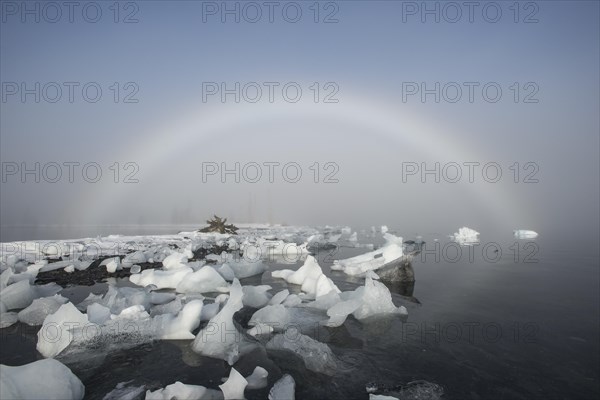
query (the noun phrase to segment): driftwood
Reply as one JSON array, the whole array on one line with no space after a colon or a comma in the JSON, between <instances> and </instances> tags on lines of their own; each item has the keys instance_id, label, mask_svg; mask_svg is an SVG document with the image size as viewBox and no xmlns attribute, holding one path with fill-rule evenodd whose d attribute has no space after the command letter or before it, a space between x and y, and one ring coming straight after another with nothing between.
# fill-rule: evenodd
<instances>
[{"instance_id":1,"label":"driftwood","mask_svg":"<svg viewBox=\"0 0 600 400\"><path fill-rule=\"evenodd\" d=\"M232 224L226 224L228 218L222 219L214 214L213 219L206 220L208 226L201 229L198 231L205 233L211 232L215 232L223 234L237 234L238 228Z\"/></svg>"}]
</instances>

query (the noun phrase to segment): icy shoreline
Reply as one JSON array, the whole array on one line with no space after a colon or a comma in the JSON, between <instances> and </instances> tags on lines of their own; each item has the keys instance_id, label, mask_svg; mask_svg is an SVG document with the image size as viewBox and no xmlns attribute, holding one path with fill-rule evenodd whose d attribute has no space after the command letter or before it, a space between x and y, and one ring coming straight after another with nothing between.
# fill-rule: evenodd
<instances>
[{"instance_id":1,"label":"icy shoreline","mask_svg":"<svg viewBox=\"0 0 600 400\"><path fill-rule=\"evenodd\" d=\"M357 233L348 228L314 228L256 225L241 228L237 235L192 232L155 236L112 236L51 242L47 241L2 243L0 247L0 305L2 328L18 321L40 327L37 336L37 350L45 357L66 362L83 357L93 348L106 352L113 352L156 340L189 340L191 350L201 355L222 360L233 366L248 353L260 349L268 354L287 353L312 371L327 375L336 375L341 363L326 344L312 338L310 331L292 333L299 327L315 324L332 328L342 326L349 316L362 320L375 316L393 314L406 318L407 308L394 305L390 292L377 278L371 267L364 270L365 284L355 290L342 292L323 272L317 260L310 255L311 251L339 246L359 248ZM253 390L258 378L241 376L233 367L228 382L217 388L196 387L191 382L175 383L163 389L146 392L146 399L192 395L198 398L241 398L245 390ZM108 291L102 295L91 294L82 302L74 304L58 294L62 289L58 282L67 287L77 275L87 276L93 283L109 279ZM270 285L242 285L239 280L263 274L272 262L301 266L296 270L271 270L273 277L283 278L297 294L287 289L273 292ZM294 390L294 377L289 375L273 383L270 398L290 398ZM395 244L396 252L385 246L383 251L389 258L402 256L402 240L381 230ZM245 327L236 322L233 315L242 310L255 310ZM134 287L120 287L110 283L110 278L128 279ZM114 388L116 394L130 389L123 387ZM314 356L315 352L328 355L325 359ZM81 398L76 391L66 398ZM132 392L141 393L139 387L131 387ZM257 373L266 379L257 364ZM15 379L14 390L20 390Z\"/></svg>"}]
</instances>

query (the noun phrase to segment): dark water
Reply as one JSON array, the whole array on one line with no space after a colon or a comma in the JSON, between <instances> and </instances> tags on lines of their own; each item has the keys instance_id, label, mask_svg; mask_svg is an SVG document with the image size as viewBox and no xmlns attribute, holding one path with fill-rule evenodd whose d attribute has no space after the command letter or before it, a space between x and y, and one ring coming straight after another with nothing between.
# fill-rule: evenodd
<instances>
[{"instance_id":1,"label":"dark water","mask_svg":"<svg viewBox=\"0 0 600 400\"><path fill-rule=\"evenodd\" d=\"M241 358L235 366L245 376L258 364L269 371L269 387L284 373L291 373L297 384L296 398L348 399L368 399L365 384L374 381L394 386L417 380L424 380L442 385L445 399L593 399L599 396L600 314L598 248L593 242L554 240L543 236L534 240L517 240L505 238L470 248L461 247L461 255L441 237L439 250L427 236L426 253L413 260L417 280L413 287L389 285L395 304L407 307L409 314L407 321L395 316L358 321L351 317L340 328L323 328L314 332L320 341L327 342L341 361L338 373L331 377L306 371L290 358L272 357L263 351L257 351ZM132 381L131 385L156 388L178 381L215 388L230 370L225 362L198 356L191 351L189 341L161 341L118 352L97 354L92 351L86 359L68 364L85 384L87 398L101 398L120 382ZM16 325L2 331L0 352L3 364L16 365L42 358L35 350L35 329ZM338 248L336 253L321 251L317 257L325 273L332 278L341 290L352 290L364 282L329 269L332 258L344 258L365 252L365 249ZM268 271L261 277L248 278L243 284L271 284L275 291L286 286L279 280L274 280ZM64 295L76 300L86 293L77 288L65 289ZM246 392L248 399L266 398L268 389ZM271 270L291 267L272 263ZM92 289L100 293L105 287L98 285Z\"/></svg>"}]
</instances>

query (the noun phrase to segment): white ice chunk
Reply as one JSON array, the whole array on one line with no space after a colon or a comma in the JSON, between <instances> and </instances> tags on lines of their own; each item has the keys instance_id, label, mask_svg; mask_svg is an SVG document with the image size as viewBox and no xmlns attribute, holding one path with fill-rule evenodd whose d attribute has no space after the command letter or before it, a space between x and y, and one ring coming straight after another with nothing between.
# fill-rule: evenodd
<instances>
[{"instance_id":1,"label":"white ice chunk","mask_svg":"<svg viewBox=\"0 0 600 400\"><path fill-rule=\"evenodd\" d=\"M244 399L244 392L248 382L235 368L232 368L229 377L225 383L218 386L222 391L224 396L224 400L237 400Z\"/></svg>"},{"instance_id":2,"label":"white ice chunk","mask_svg":"<svg viewBox=\"0 0 600 400\"><path fill-rule=\"evenodd\" d=\"M122 263L126 265L132 265L137 264L144 263L147 261L146 256L143 251L135 251L134 253L128 254L123 258Z\"/></svg>"},{"instance_id":3,"label":"white ice chunk","mask_svg":"<svg viewBox=\"0 0 600 400\"><path fill-rule=\"evenodd\" d=\"M269 300L268 304L271 305L276 305L282 303L289 295L289 291L288 289L284 289L276 294Z\"/></svg>"},{"instance_id":4,"label":"white ice chunk","mask_svg":"<svg viewBox=\"0 0 600 400\"><path fill-rule=\"evenodd\" d=\"M285 374L282 378L277 381L271 389L268 396L269 400L295 400L295 382L292 376Z\"/></svg>"},{"instance_id":5,"label":"white ice chunk","mask_svg":"<svg viewBox=\"0 0 600 400\"><path fill-rule=\"evenodd\" d=\"M9 280L14 273L13 272L12 268L8 268L0 274L0 291L7 287L8 283Z\"/></svg>"},{"instance_id":6,"label":"white ice chunk","mask_svg":"<svg viewBox=\"0 0 600 400\"><path fill-rule=\"evenodd\" d=\"M198 333L192 345L193 351L206 356L225 360L232 366L246 350L251 350L244 338L235 325L233 319L233 314L238 311L243 307L242 299L243 295L242 287L238 280L234 279L230 289L230 296L227 302L220 312L208 322L207 326Z\"/></svg>"},{"instance_id":7,"label":"white ice chunk","mask_svg":"<svg viewBox=\"0 0 600 400\"><path fill-rule=\"evenodd\" d=\"M20 311L18 314L19 321L26 324L34 326L43 324L45 318L49 315L54 313L64 304L68 302L68 299L59 295L57 295L50 297L36 299L26 308Z\"/></svg>"},{"instance_id":8,"label":"white ice chunk","mask_svg":"<svg viewBox=\"0 0 600 400\"><path fill-rule=\"evenodd\" d=\"M30 284L28 280L22 280L6 287L0 293L0 301L2 301L8 310L27 308L37 296L35 288Z\"/></svg>"},{"instance_id":9,"label":"white ice chunk","mask_svg":"<svg viewBox=\"0 0 600 400\"><path fill-rule=\"evenodd\" d=\"M271 272L273 277L280 277L292 284L301 285L302 291L306 293L308 297L313 298L327 294L333 290L340 293L340 291L331 279L327 278L323 273L318 263L314 257L309 255L302 266L296 271L287 270L275 271Z\"/></svg>"},{"instance_id":10,"label":"white ice chunk","mask_svg":"<svg viewBox=\"0 0 600 400\"><path fill-rule=\"evenodd\" d=\"M106 263L106 268L108 273L115 273L119 267L120 265L120 261L119 257L115 257L110 260L110 261Z\"/></svg>"},{"instance_id":11,"label":"white ice chunk","mask_svg":"<svg viewBox=\"0 0 600 400\"><path fill-rule=\"evenodd\" d=\"M373 315L393 313L399 312L398 308L394 305L390 291L384 284L369 277L367 277L365 283L364 290L362 293L362 305L352 314L358 319L364 319Z\"/></svg>"},{"instance_id":12,"label":"white ice chunk","mask_svg":"<svg viewBox=\"0 0 600 400\"><path fill-rule=\"evenodd\" d=\"M168 256L162 261L163 267L166 270L181 268L186 267L188 259L188 255L178 252L174 252Z\"/></svg>"},{"instance_id":13,"label":"white ice chunk","mask_svg":"<svg viewBox=\"0 0 600 400\"><path fill-rule=\"evenodd\" d=\"M17 322L18 320L18 314L15 312L4 312L0 314L0 329L6 328L11 326Z\"/></svg>"},{"instance_id":14,"label":"white ice chunk","mask_svg":"<svg viewBox=\"0 0 600 400\"><path fill-rule=\"evenodd\" d=\"M248 330L247 331L248 334L254 337L261 335L269 334L273 331L273 327L269 325L261 323L257 323L256 325Z\"/></svg>"},{"instance_id":15,"label":"white ice chunk","mask_svg":"<svg viewBox=\"0 0 600 400\"><path fill-rule=\"evenodd\" d=\"M331 327L341 326L345 321L348 315L352 314L357 319L364 319L373 316L383 314L398 313L402 315L407 315L407 311L405 307L396 308L392 300L391 294L388 288L382 283L373 279L369 274L365 280L365 285L356 289L355 291L342 293L344 300L336 304L329 309L327 313L330 319L324 324Z\"/></svg>"},{"instance_id":16,"label":"white ice chunk","mask_svg":"<svg viewBox=\"0 0 600 400\"><path fill-rule=\"evenodd\" d=\"M382 225L380 231L381 229L381 233L384 234L388 232L388 227L386 225Z\"/></svg>"},{"instance_id":17,"label":"white ice chunk","mask_svg":"<svg viewBox=\"0 0 600 400\"><path fill-rule=\"evenodd\" d=\"M267 325L271 326L275 329L282 330L290 323L290 316L287 308L280 304L276 305L269 305L255 312L252 316L248 323L249 326L262 325Z\"/></svg>"},{"instance_id":18,"label":"white ice chunk","mask_svg":"<svg viewBox=\"0 0 600 400\"><path fill-rule=\"evenodd\" d=\"M72 342L73 338L72 331L77 328L82 328L89 323L87 316L79 311L73 304L69 302L61 306L54 314L48 315L45 319L41 328L37 335L38 337L37 350L45 357L49 358L54 357L62 351Z\"/></svg>"},{"instance_id":19,"label":"white ice chunk","mask_svg":"<svg viewBox=\"0 0 600 400\"><path fill-rule=\"evenodd\" d=\"M384 233L384 238L387 242L380 249L346 259L333 261L335 262L331 267L332 270L341 270L350 275L357 276L363 276L368 271L376 270L393 261L403 257L403 238L388 233Z\"/></svg>"},{"instance_id":20,"label":"white ice chunk","mask_svg":"<svg viewBox=\"0 0 600 400\"><path fill-rule=\"evenodd\" d=\"M75 267L74 265L70 265L64 268L65 273L66 272L69 273L73 273L75 271Z\"/></svg>"},{"instance_id":21,"label":"white ice chunk","mask_svg":"<svg viewBox=\"0 0 600 400\"><path fill-rule=\"evenodd\" d=\"M152 308L150 315L153 316L169 313L172 314L177 314L183 308L183 304L179 298L178 298L166 304L157 305ZM202 315L204 315L206 306L202 310Z\"/></svg>"},{"instance_id":22,"label":"white ice chunk","mask_svg":"<svg viewBox=\"0 0 600 400\"><path fill-rule=\"evenodd\" d=\"M228 285L224 278L213 268L209 266L205 266L197 271L185 276L185 279L181 280L175 290L180 293L200 293L220 291L226 291L228 286Z\"/></svg>"},{"instance_id":23,"label":"white ice chunk","mask_svg":"<svg viewBox=\"0 0 600 400\"><path fill-rule=\"evenodd\" d=\"M234 277L235 279L235 274L231 267L227 264L222 264L219 266L213 266L215 269L225 280L229 281L233 281Z\"/></svg>"},{"instance_id":24,"label":"white ice chunk","mask_svg":"<svg viewBox=\"0 0 600 400\"><path fill-rule=\"evenodd\" d=\"M133 274L137 274L141 272L141 266L139 265L132 265L132 267L130 269L130 273Z\"/></svg>"},{"instance_id":25,"label":"white ice chunk","mask_svg":"<svg viewBox=\"0 0 600 400\"><path fill-rule=\"evenodd\" d=\"M258 286L243 286L243 305L255 308L259 308L264 307L268 303L272 296L268 292L272 287L268 285L260 285Z\"/></svg>"},{"instance_id":26,"label":"white ice chunk","mask_svg":"<svg viewBox=\"0 0 600 400\"><path fill-rule=\"evenodd\" d=\"M241 257L237 254L232 254L224 252L219 256L214 256L215 260L223 264L227 264L227 267L222 266L218 268L230 268L236 278L241 279L256 275L262 274L266 270L266 265L260 260L260 250L258 250L258 254L249 254L245 251ZM256 248L252 247L251 248L255 252L257 252ZM208 260L209 256L206 257Z\"/></svg>"},{"instance_id":27,"label":"white ice chunk","mask_svg":"<svg viewBox=\"0 0 600 400\"><path fill-rule=\"evenodd\" d=\"M294 294L290 294L285 300L282 304L286 307L295 307L301 304L302 300L298 295Z\"/></svg>"},{"instance_id":28,"label":"white ice chunk","mask_svg":"<svg viewBox=\"0 0 600 400\"><path fill-rule=\"evenodd\" d=\"M209 304L205 304L202 309L201 317L201 321L207 321L213 318L219 312L220 308L220 303L214 302L216 303Z\"/></svg>"},{"instance_id":29,"label":"white ice chunk","mask_svg":"<svg viewBox=\"0 0 600 400\"><path fill-rule=\"evenodd\" d=\"M111 319L119 320L140 320L149 318L149 314L145 311L145 307L142 305L134 305L124 309L117 315L111 315Z\"/></svg>"},{"instance_id":30,"label":"white ice chunk","mask_svg":"<svg viewBox=\"0 0 600 400\"><path fill-rule=\"evenodd\" d=\"M227 264L231 269L233 271L236 278L241 279L261 274L266 270L266 265L261 262L263 261L247 261L243 259L236 261L232 257L228 260Z\"/></svg>"},{"instance_id":31,"label":"white ice chunk","mask_svg":"<svg viewBox=\"0 0 600 400\"><path fill-rule=\"evenodd\" d=\"M95 324L101 325L102 324L111 318L110 309L97 303L94 303L87 306L87 314L89 321Z\"/></svg>"},{"instance_id":32,"label":"white ice chunk","mask_svg":"<svg viewBox=\"0 0 600 400\"><path fill-rule=\"evenodd\" d=\"M79 400L84 397L85 389L82 383L71 371L68 367L58 361L51 359L45 359L21 366L15 367L0 365L0 399L55 399L66 400L68 399Z\"/></svg>"},{"instance_id":33,"label":"white ice chunk","mask_svg":"<svg viewBox=\"0 0 600 400\"><path fill-rule=\"evenodd\" d=\"M246 389L260 389L266 387L268 382L267 380L268 374L267 370L259 366L254 369L253 373L245 378L248 383Z\"/></svg>"},{"instance_id":34,"label":"white ice chunk","mask_svg":"<svg viewBox=\"0 0 600 400\"><path fill-rule=\"evenodd\" d=\"M193 272L192 268L186 267L172 270L164 271L152 269L147 269L141 272L141 274L134 274L130 275L129 280L134 283L140 286L155 285L159 289L170 288L175 289L184 278L189 274Z\"/></svg>"},{"instance_id":35,"label":"white ice chunk","mask_svg":"<svg viewBox=\"0 0 600 400\"><path fill-rule=\"evenodd\" d=\"M194 339L194 335L191 332L199 326L203 304L202 300L192 300L184 306L177 316L170 314L164 314L156 316L152 320L152 325L155 332L155 337L160 339L179 340Z\"/></svg>"},{"instance_id":36,"label":"white ice chunk","mask_svg":"<svg viewBox=\"0 0 600 400\"><path fill-rule=\"evenodd\" d=\"M336 304L327 310L327 315L331 318L324 324L331 327L337 327L343 325L348 315L352 314L354 312L362 305L362 300L359 298L352 298L352 299L340 302Z\"/></svg>"}]
</instances>

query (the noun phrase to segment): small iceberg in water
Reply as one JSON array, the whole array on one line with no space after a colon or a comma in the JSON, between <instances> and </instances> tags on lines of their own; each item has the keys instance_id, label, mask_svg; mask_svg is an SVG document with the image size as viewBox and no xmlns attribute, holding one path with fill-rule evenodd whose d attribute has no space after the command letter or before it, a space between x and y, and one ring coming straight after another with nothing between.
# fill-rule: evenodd
<instances>
[{"instance_id":1,"label":"small iceberg in water","mask_svg":"<svg viewBox=\"0 0 600 400\"><path fill-rule=\"evenodd\" d=\"M457 232L450 236L454 241L461 245L470 245L479 243L479 235L480 233L470 228L466 227L461 227Z\"/></svg>"},{"instance_id":2,"label":"small iceberg in water","mask_svg":"<svg viewBox=\"0 0 600 400\"><path fill-rule=\"evenodd\" d=\"M525 230L519 229L521 230L515 230L513 231L515 238L520 239L532 239L538 237L538 233L532 230Z\"/></svg>"}]
</instances>

